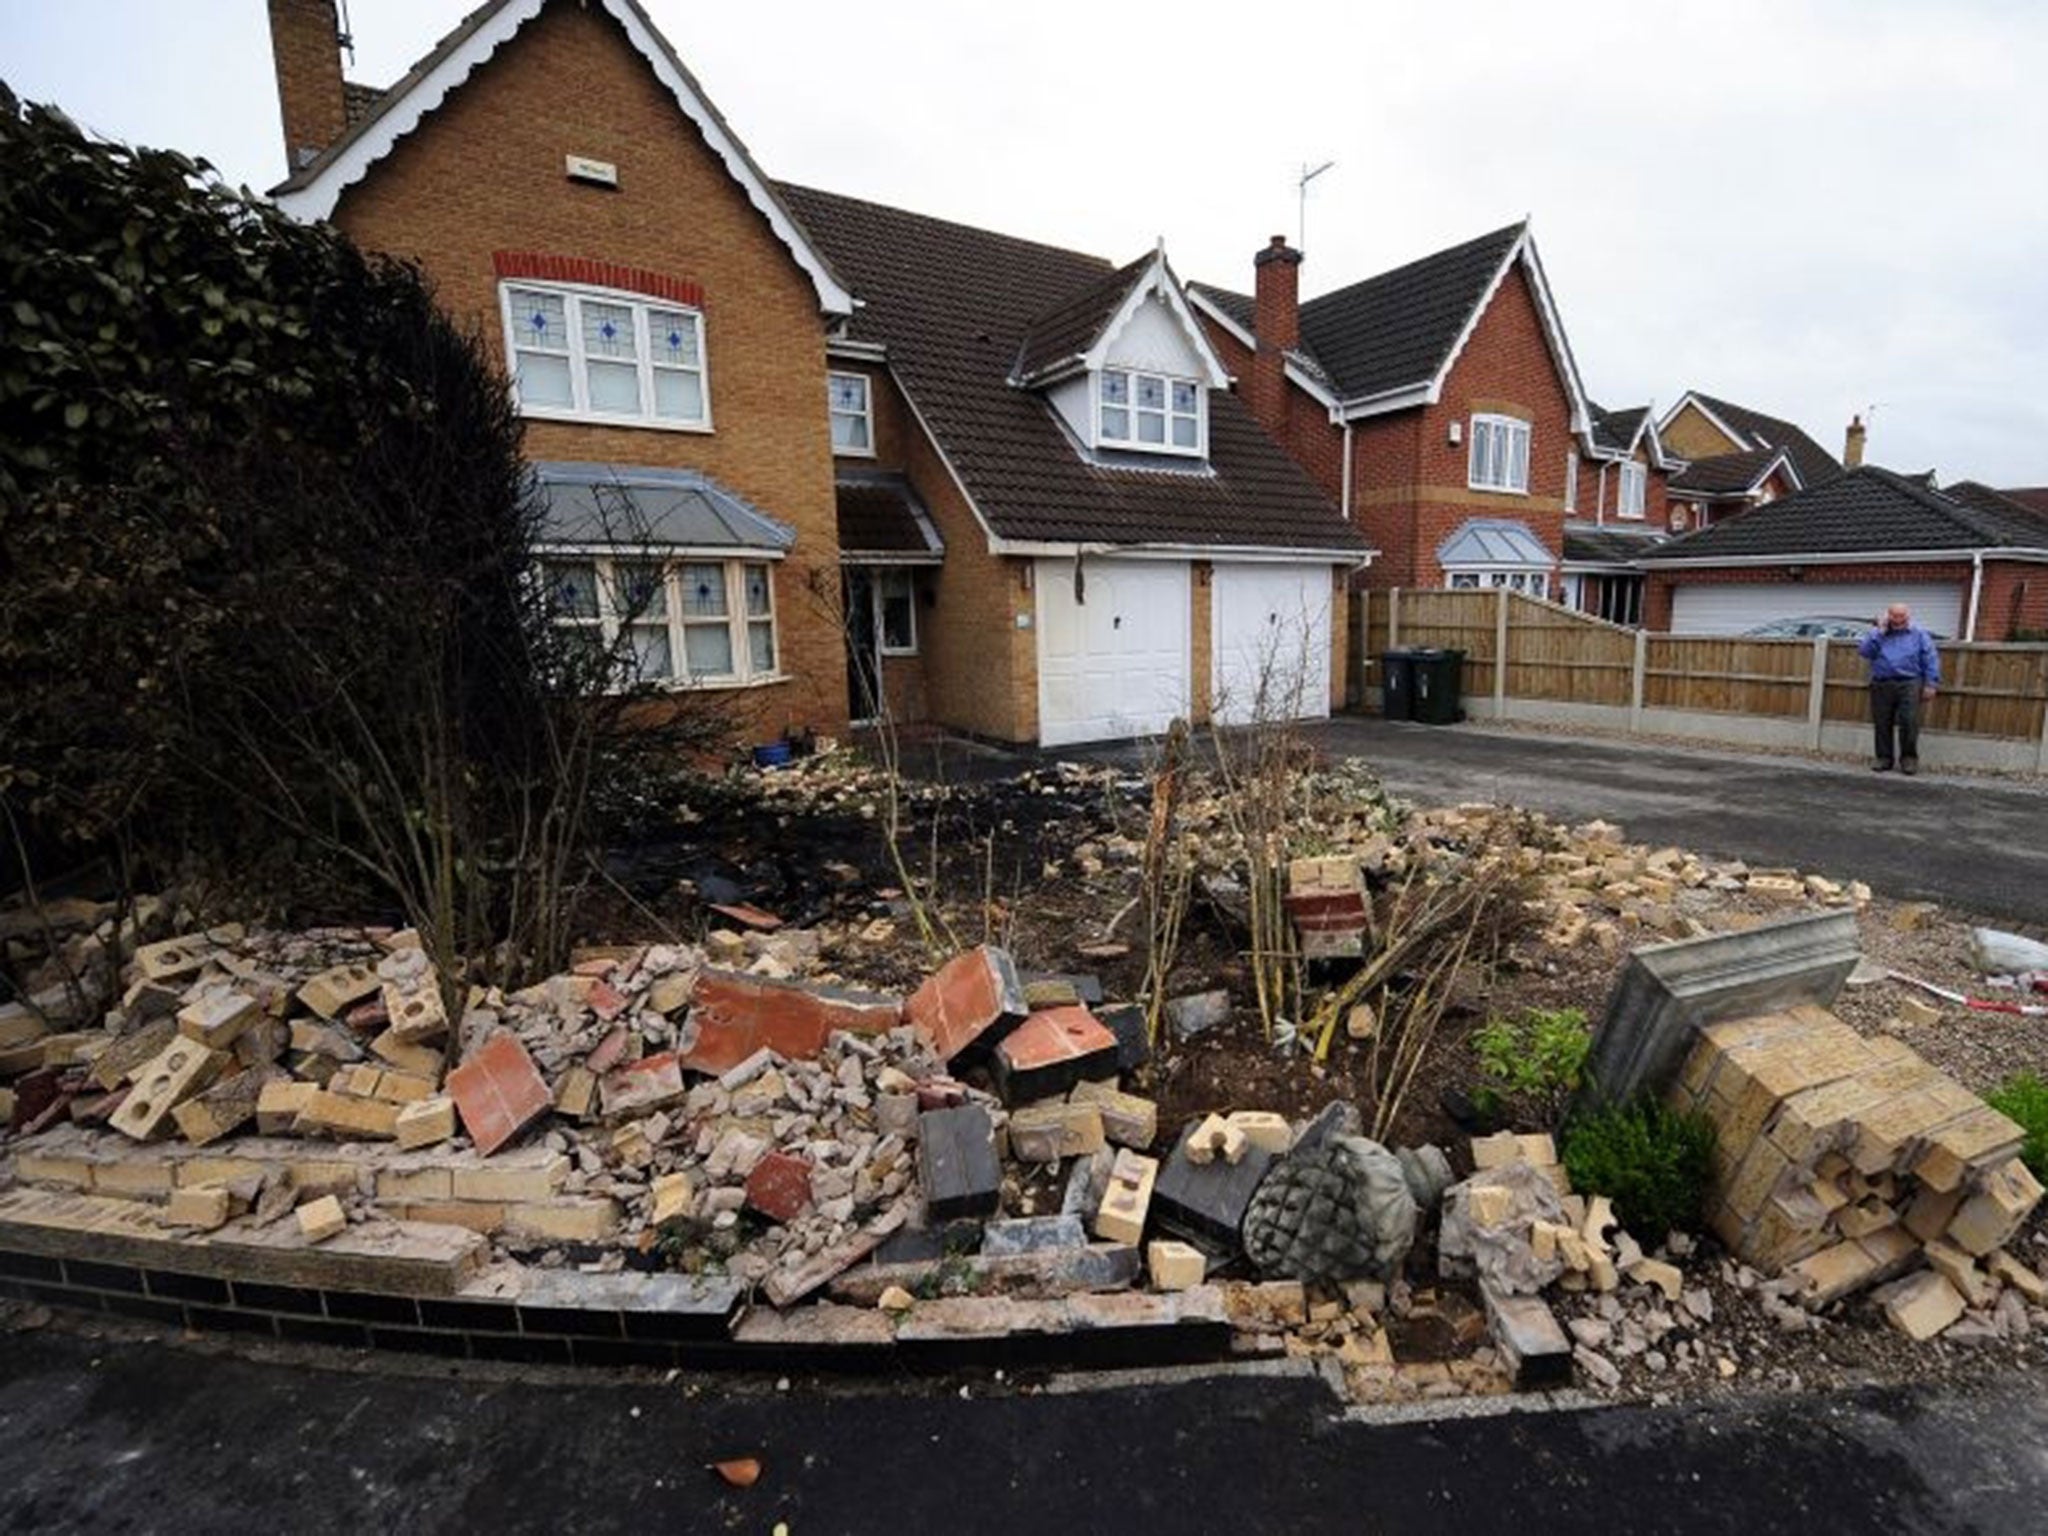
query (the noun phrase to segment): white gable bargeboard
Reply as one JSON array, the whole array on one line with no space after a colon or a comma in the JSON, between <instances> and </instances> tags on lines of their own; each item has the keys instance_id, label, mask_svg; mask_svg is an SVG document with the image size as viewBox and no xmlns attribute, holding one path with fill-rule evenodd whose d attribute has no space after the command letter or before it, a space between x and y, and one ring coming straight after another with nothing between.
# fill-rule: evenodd
<instances>
[{"instance_id":1,"label":"white gable bargeboard","mask_svg":"<svg viewBox=\"0 0 2048 1536\"><path fill-rule=\"evenodd\" d=\"M1175 315L1156 292L1141 302L1120 329L1108 338L1105 357L1107 366L1195 379L1203 378L1208 368Z\"/></svg>"}]
</instances>

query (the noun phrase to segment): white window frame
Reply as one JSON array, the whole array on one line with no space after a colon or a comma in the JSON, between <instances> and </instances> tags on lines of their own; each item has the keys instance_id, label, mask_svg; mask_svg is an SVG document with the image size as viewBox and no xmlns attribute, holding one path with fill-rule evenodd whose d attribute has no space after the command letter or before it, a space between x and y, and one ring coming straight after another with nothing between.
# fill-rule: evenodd
<instances>
[{"instance_id":1,"label":"white window frame","mask_svg":"<svg viewBox=\"0 0 2048 1536\"><path fill-rule=\"evenodd\" d=\"M914 569L906 566L883 566L875 568L871 579L875 629L875 645L878 654L884 656L913 656L918 654L917 590ZM909 612L910 637L907 645L898 646L889 644L885 614L888 587L899 584Z\"/></svg>"},{"instance_id":2,"label":"white window frame","mask_svg":"<svg viewBox=\"0 0 2048 1536\"><path fill-rule=\"evenodd\" d=\"M1097 370L1090 383L1096 447L1146 454L1164 454L1195 458L1206 457L1208 421L1207 390L1198 379L1115 365ZM1163 442L1145 442L1137 436L1138 394L1141 379L1162 385L1163 407L1145 412L1162 416ZM1127 382L1127 399L1123 405L1107 405L1104 397L1110 375L1122 376ZM1108 410L1121 410L1128 419L1129 431L1125 436L1111 436L1104 427L1104 417ZM1190 420L1194 423L1194 444L1182 445L1172 442L1175 421ZM1178 384L1194 391L1193 412L1174 409L1173 391Z\"/></svg>"},{"instance_id":3,"label":"white window frame","mask_svg":"<svg viewBox=\"0 0 2048 1536\"><path fill-rule=\"evenodd\" d=\"M607 652L617 647L625 623L617 599L619 566L661 565L664 603L669 642L670 676L645 680L636 676L621 684L621 688L646 682L667 689L751 687L783 680L773 561L719 553L600 553L555 549L540 556L544 573L553 567L575 565L595 568L597 615L555 615L554 622L562 628L597 630ZM718 565L724 574L727 612L722 616L735 669L726 673L691 675L687 669L686 627L718 623L720 619L687 617L683 611L680 575L683 566ZM767 613L751 614L746 611L746 571L757 566L766 574ZM772 656L766 671L753 668L749 632L752 623L768 624Z\"/></svg>"},{"instance_id":4,"label":"white window frame","mask_svg":"<svg viewBox=\"0 0 2048 1536\"><path fill-rule=\"evenodd\" d=\"M1493 589L1504 587L1540 598L1547 597L1549 590L1549 573L1520 567L1457 566L1445 569L1445 588L1454 590Z\"/></svg>"},{"instance_id":5,"label":"white window frame","mask_svg":"<svg viewBox=\"0 0 2048 1536\"><path fill-rule=\"evenodd\" d=\"M874 395L872 378L866 373L844 370L828 371L828 420L834 428L841 419L860 421L865 439L865 446L848 446L840 443L835 431L832 438L833 452L837 457L876 457L874 421ZM862 405L858 412L844 409L833 403L832 388L841 381L856 381L861 385Z\"/></svg>"},{"instance_id":6,"label":"white window frame","mask_svg":"<svg viewBox=\"0 0 2048 1536\"><path fill-rule=\"evenodd\" d=\"M1623 461L1619 467L1616 516L1623 519L1640 520L1646 518L1647 487L1647 467L1638 461Z\"/></svg>"},{"instance_id":7,"label":"white window frame","mask_svg":"<svg viewBox=\"0 0 2048 1536\"><path fill-rule=\"evenodd\" d=\"M706 320L700 308L629 291L521 278L501 280L499 288L507 367L517 397L518 354L536 349L522 345L514 304L515 292L538 292L563 298L567 346L563 352L546 354L567 357L573 403L568 407L518 402L522 418L671 431L709 433L713 426ZM631 308L635 330L640 412L632 414L599 410L589 406L589 360L584 351L580 306L585 300ZM694 370L655 362L648 314L655 310L686 315L694 323L697 363ZM655 374L667 371L696 373L702 405L702 417L690 420L653 414Z\"/></svg>"},{"instance_id":8,"label":"white window frame","mask_svg":"<svg viewBox=\"0 0 2048 1536\"><path fill-rule=\"evenodd\" d=\"M1576 513L1578 509L1578 497L1580 458L1578 451L1574 448L1567 451L1564 502L1564 507L1567 513Z\"/></svg>"},{"instance_id":9,"label":"white window frame","mask_svg":"<svg viewBox=\"0 0 2048 1536\"><path fill-rule=\"evenodd\" d=\"M1527 495L1532 433L1530 423L1519 418L1489 413L1475 413L1470 419L1468 462L1468 488L1504 494ZM1506 474L1498 472L1500 466L1505 466Z\"/></svg>"}]
</instances>

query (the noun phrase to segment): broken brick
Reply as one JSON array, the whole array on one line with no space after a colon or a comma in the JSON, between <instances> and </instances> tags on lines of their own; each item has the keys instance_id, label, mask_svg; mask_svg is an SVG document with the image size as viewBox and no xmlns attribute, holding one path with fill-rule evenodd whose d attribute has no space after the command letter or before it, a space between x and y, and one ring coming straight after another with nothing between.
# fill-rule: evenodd
<instances>
[{"instance_id":1,"label":"broken brick","mask_svg":"<svg viewBox=\"0 0 2048 1536\"><path fill-rule=\"evenodd\" d=\"M977 1061L1026 1020L1029 1009L1015 965L1006 951L988 944L954 957L927 979L908 999L905 1014L943 1061L950 1063L963 1056Z\"/></svg>"},{"instance_id":2,"label":"broken brick","mask_svg":"<svg viewBox=\"0 0 2048 1536\"><path fill-rule=\"evenodd\" d=\"M1033 1015L1003 1038L994 1051L993 1076L999 1093L1007 1105L1062 1096L1084 1079L1114 1078L1118 1051L1115 1038L1084 1007L1050 1009Z\"/></svg>"},{"instance_id":3,"label":"broken brick","mask_svg":"<svg viewBox=\"0 0 2048 1536\"><path fill-rule=\"evenodd\" d=\"M115 1128L137 1140L147 1140L168 1131L176 1106L206 1088L227 1064L227 1055L180 1036L133 1074L133 1088L112 1119Z\"/></svg>"},{"instance_id":4,"label":"broken brick","mask_svg":"<svg viewBox=\"0 0 2048 1536\"><path fill-rule=\"evenodd\" d=\"M313 976L298 989L297 997L322 1018L332 1019L349 1005L378 992L381 984L375 967L357 962L351 962L332 967Z\"/></svg>"},{"instance_id":5,"label":"broken brick","mask_svg":"<svg viewBox=\"0 0 2048 1536\"><path fill-rule=\"evenodd\" d=\"M1102 1110L1092 1104L1050 1100L1026 1106L1013 1112L1008 1127L1011 1157L1023 1162L1052 1163L1102 1150L1105 1144Z\"/></svg>"},{"instance_id":6,"label":"broken brick","mask_svg":"<svg viewBox=\"0 0 2048 1536\"><path fill-rule=\"evenodd\" d=\"M318 1243L341 1233L347 1226L346 1215L338 1199L332 1195L325 1195L298 1208L296 1215L300 1232L308 1242Z\"/></svg>"},{"instance_id":7,"label":"broken brick","mask_svg":"<svg viewBox=\"0 0 2048 1536\"><path fill-rule=\"evenodd\" d=\"M685 1093L680 1059L675 1052L666 1052L618 1068L604 1076L599 1085L602 1108L605 1115L638 1113L673 1101Z\"/></svg>"},{"instance_id":8,"label":"broken brick","mask_svg":"<svg viewBox=\"0 0 2048 1536\"><path fill-rule=\"evenodd\" d=\"M1158 1160L1124 1148L1117 1151L1094 1223L1097 1237L1134 1246L1141 1241L1152 1201L1159 1168Z\"/></svg>"},{"instance_id":9,"label":"broken brick","mask_svg":"<svg viewBox=\"0 0 2048 1536\"><path fill-rule=\"evenodd\" d=\"M779 1224L789 1224L812 1204L810 1183L811 1167L804 1159L778 1149L769 1153L756 1164L746 1181L746 1203Z\"/></svg>"},{"instance_id":10,"label":"broken brick","mask_svg":"<svg viewBox=\"0 0 2048 1536\"><path fill-rule=\"evenodd\" d=\"M486 1155L500 1148L551 1107L552 1096L523 1044L511 1033L501 1032L491 1037L476 1053L448 1074L447 1089L454 1099L465 1128L480 1154Z\"/></svg>"},{"instance_id":11,"label":"broken brick","mask_svg":"<svg viewBox=\"0 0 2048 1536\"><path fill-rule=\"evenodd\" d=\"M895 997L824 986L777 981L728 971L705 970L698 978L680 1056L683 1067L713 1075L721 1074L767 1046L788 1060L815 1058L833 1031L879 1035L902 1022L903 1004Z\"/></svg>"},{"instance_id":12,"label":"broken brick","mask_svg":"<svg viewBox=\"0 0 2048 1536\"><path fill-rule=\"evenodd\" d=\"M179 1011L176 1017L179 1033L212 1049L226 1049L262 1014L257 999L232 991L218 991L206 994Z\"/></svg>"}]
</instances>

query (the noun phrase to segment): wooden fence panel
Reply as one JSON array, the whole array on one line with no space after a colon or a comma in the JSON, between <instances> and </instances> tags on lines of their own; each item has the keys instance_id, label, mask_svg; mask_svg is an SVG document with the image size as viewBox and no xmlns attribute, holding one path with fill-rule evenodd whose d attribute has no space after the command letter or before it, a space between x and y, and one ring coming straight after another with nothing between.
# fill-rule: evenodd
<instances>
[{"instance_id":1,"label":"wooden fence panel","mask_svg":"<svg viewBox=\"0 0 2048 1536\"><path fill-rule=\"evenodd\" d=\"M1972 735L2038 740L2044 707L2048 707L2048 646L1945 642L1939 645L1944 681L1934 703L1923 713L1923 727ZM1830 645L1825 711L1830 721L1854 721L1868 718L1868 666L1849 641Z\"/></svg>"},{"instance_id":2,"label":"wooden fence panel","mask_svg":"<svg viewBox=\"0 0 2048 1536\"><path fill-rule=\"evenodd\" d=\"M1510 593L1507 694L1509 698L1569 702L1626 708L1631 703L1634 631L1526 594Z\"/></svg>"},{"instance_id":3,"label":"wooden fence panel","mask_svg":"<svg viewBox=\"0 0 2048 1536\"><path fill-rule=\"evenodd\" d=\"M1809 640L1656 635L1649 636L1644 699L1645 707L1746 714L1771 718L1804 718L1808 710L1814 644Z\"/></svg>"},{"instance_id":4,"label":"wooden fence panel","mask_svg":"<svg viewBox=\"0 0 2048 1536\"><path fill-rule=\"evenodd\" d=\"M1399 643L1402 648L1456 649L1465 653L1461 690L1466 698L1487 697L1493 693L1498 597L1491 591L1437 589L1433 590L1403 590L1400 595Z\"/></svg>"}]
</instances>

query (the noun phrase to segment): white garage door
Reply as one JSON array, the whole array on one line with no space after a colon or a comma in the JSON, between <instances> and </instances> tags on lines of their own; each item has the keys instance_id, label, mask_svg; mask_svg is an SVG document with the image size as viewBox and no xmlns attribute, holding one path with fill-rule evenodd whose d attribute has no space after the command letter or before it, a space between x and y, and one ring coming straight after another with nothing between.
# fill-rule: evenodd
<instances>
[{"instance_id":1,"label":"white garage door","mask_svg":"<svg viewBox=\"0 0 2048 1536\"><path fill-rule=\"evenodd\" d=\"M1074 561L1039 559L1035 574L1040 740L1045 746L1161 733L1189 708L1191 631L1187 562L1102 559L1084 559L1077 589Z\"/></svg>"},{"instance_id":2,"label":"white garage door","mask_svg":"<svg viewBox=\"0 0 2048 1536\"><path fill-rule=\"evenodd\" d=\"M1935 633L1951 637L1960 635L1963 591L1959 583L1808 583L1761 583L1682 585L1674 589L1671 631L1676 634L1707 635L1738 635L1775 620L1834 616L1868 621L1893 601L1909 604L1917 624Z\"/></svg>"},{"instance_id":3,"label":"white garage door","mask_svg":"<svg viewBox=\"0 0 2048 1536\"><path fill-rule=\"evenodd\" d=\"M1329 671L1331 651L1331 573L1328 565L1216 564L1211 588L1214 692L1213 713L1224 724L1243 724L1253 719L1322 718L1329 714Z\"/></svg>"}]
</instances>

